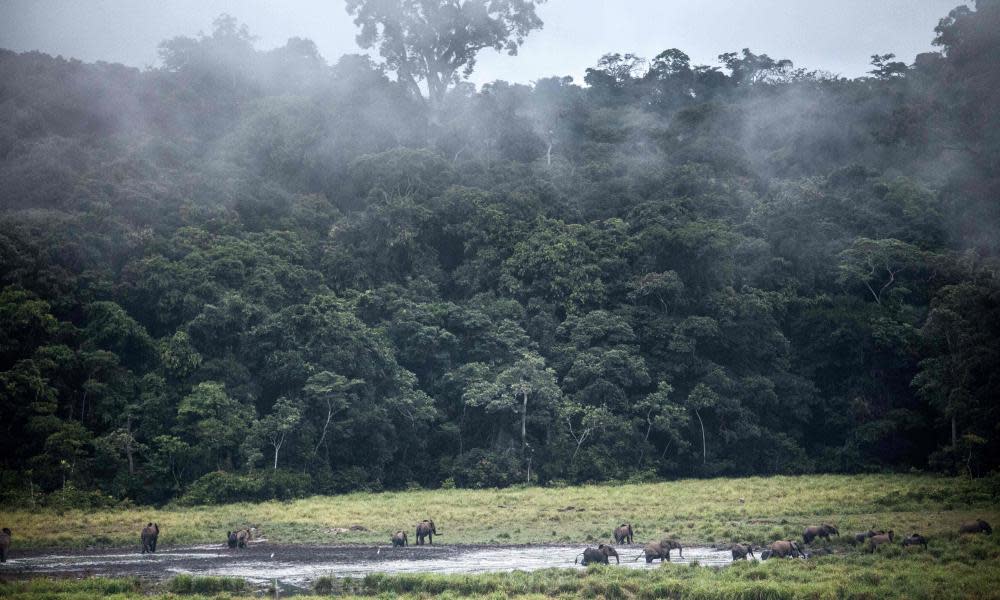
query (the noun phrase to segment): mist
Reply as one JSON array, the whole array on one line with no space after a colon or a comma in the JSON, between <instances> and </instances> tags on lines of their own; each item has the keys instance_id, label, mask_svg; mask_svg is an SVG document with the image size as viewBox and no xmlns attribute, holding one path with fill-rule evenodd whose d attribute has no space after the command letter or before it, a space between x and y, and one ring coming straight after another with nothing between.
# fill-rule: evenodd
<instances>
[{"instance_id":1,"label":"mist","mask_svg":"<svg viewBox=\"0 0 1000 600\"><path fill-rule=\"evenodd\" d=\"M730 2L700 12L682 3L641 4L664 29L651 33L632 13L570 9L567 2L515 2L491 13L475 2L424 14L408 4L354 1L286 14L265 3L201 3L163 13L105 2L84 17L73 4L6 3L0 62L0 424L0 475L32 484L3 487L4 501L28 503L74 486L104 501L219 503L224 489L246 489L250 499L418 487L493 487L728 475L924 470L980 476L1000 466L994 361L999 343L997 87L1000 13L994 1L952 11L951 3L846 3L834 11L767 2L752 17ZM691 37L712 18L711 35ZM457 42L446 32L473 31Z\"/></svg>"}]
</instances>

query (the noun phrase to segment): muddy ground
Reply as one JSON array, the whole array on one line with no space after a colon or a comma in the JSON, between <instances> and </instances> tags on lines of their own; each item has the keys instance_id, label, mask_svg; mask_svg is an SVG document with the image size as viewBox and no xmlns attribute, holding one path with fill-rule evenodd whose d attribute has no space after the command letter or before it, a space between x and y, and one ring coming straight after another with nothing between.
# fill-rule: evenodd
<instances>
[{"instance_id":1,"label":"muddy ground","mask_svg":"<svg viewBox=\"0 0 1000 600\"><path fill-rule=\"evenodd\" d=\"M430 545L405 547L348 545L328 546L270 544L263 540L244 549L231 550L221 544L183 547L159 548L155 554L141 554L137 548L119 549L92 549L73 551L13 551L7 564L0 565L0 578L9 579L43 575L79 577L92 576L135 576L147 579L164 579L180 574L207 575L240 577L256 582L278 581L283 587L304 588L320 576L361 577L373 573L401 574L424 573L477 573L548 568L583 568L573 562L584 545L522 545L514 546ZM687 563L695 561L705 566L722 566L732 562L728 551L704 547L684 548L684 558L672 555L673 562ZM651 568L659 564L647 565L643 559L633 561L641 552L641 545L617 547L625 568Z\"/></svg>"}]
</instances>

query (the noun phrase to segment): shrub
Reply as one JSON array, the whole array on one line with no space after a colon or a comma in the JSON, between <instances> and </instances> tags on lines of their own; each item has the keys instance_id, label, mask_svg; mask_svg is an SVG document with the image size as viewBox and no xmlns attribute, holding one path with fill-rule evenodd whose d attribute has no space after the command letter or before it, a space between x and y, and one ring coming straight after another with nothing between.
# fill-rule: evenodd
<instances>
[{"instance_id":1,"label":"shrub","mask_svg":"<svg viewBox=\"0 0 1000 600\"><path fill-rule=\"evenodd\" d=\"M507 487L521 480L521 471L518 460L514 453L509 451L497 452L480 449L474 449L457 458L453 466L454 472L453 477L458 487L469 488Z\"/></svg>"},{"instance_id":2,"label":"shrub","mask_svg":"<svg viewBox=\"0 0 1000 600\"><path fill-rule=\"evenodd\" d=\"M68 485L49 494L43 500L44 505L58 510L110 508L119 504L116 499L103 493L99 490L87 491L78 489L72 485Z\"/></svg>"},{"instance_id":3,"label":"shrub","mask_svg":"<svg viewBox=\"0 0 1000 600\"><path fill-rule=\"evenodd\" d=\"M248 475L242 475L218 471L204 475L193 483L177 502L182 505L202 505L252 501L285 500L306 496L312 488L310 475L278 470L270 470Z\"/></svg>"},{"instance_id":4,"label":"shrub","mask_svg":"<svg viewBox=\"0 0 1000 600\"><path fill-rule=\"evenodd\" d=\"M229 577L223 577L179 575L170 580L168 586L169 592L180 594L213 594L221 592L245 592L250 588L244 579Z\"/></svg>"}]
</instances>

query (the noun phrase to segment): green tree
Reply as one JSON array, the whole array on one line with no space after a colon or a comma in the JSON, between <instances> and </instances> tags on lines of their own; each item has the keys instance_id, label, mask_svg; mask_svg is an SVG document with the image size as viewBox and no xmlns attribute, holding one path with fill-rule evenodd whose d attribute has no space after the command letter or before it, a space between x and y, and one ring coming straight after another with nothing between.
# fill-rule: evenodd
<instances>
[{"instance_id":1,"label":"green tree","mask_svg":"<svg viewBox=\"0 0 1000 600\"><path fill-rule=\"evenodd\" d=\"M535 6L545 0L347 0L346 9L360 29L356 42L363 48L377 48L388 66L415 95L421 96L418 81L425 81L432 104L439 105L449 87L463 77L468 77L474 69L477 54L488 47L514 55L530 31L541 28L542 22L536 15Z\"/></svg>"}]
</instances>

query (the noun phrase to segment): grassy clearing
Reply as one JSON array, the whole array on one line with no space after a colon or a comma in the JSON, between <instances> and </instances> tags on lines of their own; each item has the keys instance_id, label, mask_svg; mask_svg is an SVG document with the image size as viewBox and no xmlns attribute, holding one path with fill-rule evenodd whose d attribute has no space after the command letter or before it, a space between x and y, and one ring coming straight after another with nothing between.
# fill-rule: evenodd
<instances>
[{"instance_id":1,"label":"grassy clearing","mask_svg":"<svg viewBox=\"0 0 1000 600\"><path fill-rule=\"evenodd\" d=\"M600 485L559 488L520 488L497 490L438 490L351 494L283 502L249 503L209 507L113 509L94 511L0 510L0 524L14 529L14 549L27 548L137 545L140 526L152 520L161 524L160 546L224 541L225 531L253 524L273 543L386 543L391 532L401 528L411 532L419 519L434 518L440 532L439 544L507 543L580 543L608 540L616 523L632 521L639 541L671 535L689 543L725 544L736 541L768 542L775 539L800 536L803 526L825 522L836 523L844 535L834 543L846 544L850 533L873 525L905 534L917 530L938 540L955 540L958 523L980 517L1000 525L1000 479L970 480L921 475L816 476L694 480L648 484ZM371 531L334 532L358 524Z\"/></svg>"}]
</instances>

